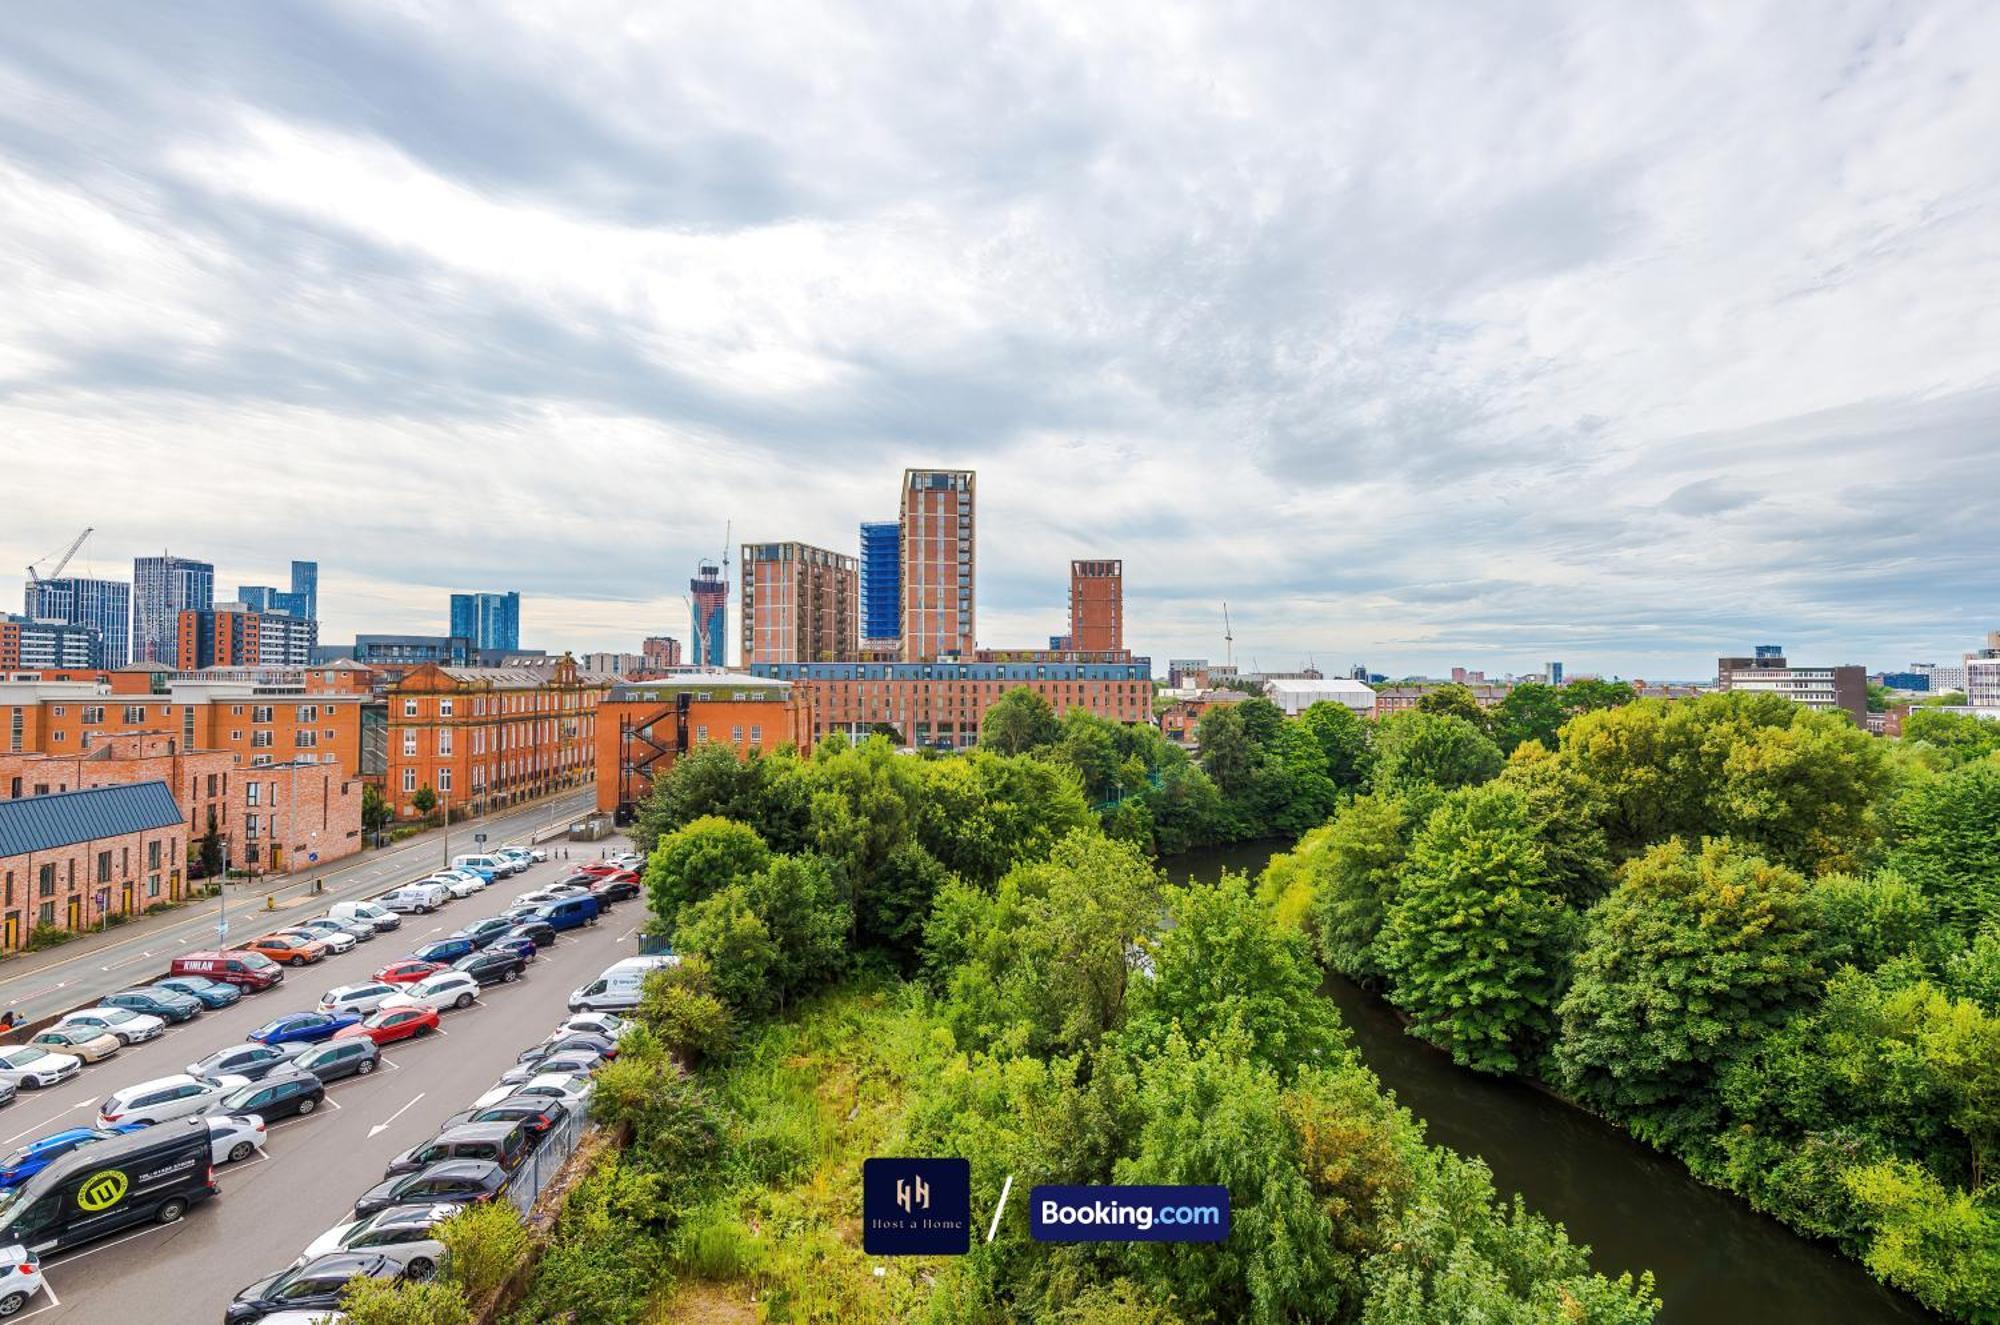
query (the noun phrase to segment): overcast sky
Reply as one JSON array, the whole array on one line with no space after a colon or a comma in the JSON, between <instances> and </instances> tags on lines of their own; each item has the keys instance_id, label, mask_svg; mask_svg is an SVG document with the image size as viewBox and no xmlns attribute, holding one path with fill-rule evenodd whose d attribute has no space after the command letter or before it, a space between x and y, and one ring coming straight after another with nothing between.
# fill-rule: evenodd
<instances>
[{"instance_id":1,"label":"overcast sky","mask_svg":"<svg viewBox=\"0 0 2000 1325\"><path fill-rule=\"evenodd\" d=\"M1950 4L939 4L75 4L12 4L0 64L0 559L0 608L19 605L20 567L96 525L79 566L129 579L131 557L165 548L216 562L218 588L280 582L292 556L320 560L323 641L367 631L442 632L450 590L519 588L526 645L635 650L644 633L688 634L681 596L695 559L736 541L795 538L852 551L858 521L891 517L904 465L978 469L981 642L1031 644L1063 629L1069 557L1124 558L1129 644L1155 658L1219 655L1227 599L1240 663L1406 672L1468 666L1701 677L1718 654L1779 641L1796 660L1884 665L1954 657L2000 623L2000 4Z\"/></svg>"}]
</instances>

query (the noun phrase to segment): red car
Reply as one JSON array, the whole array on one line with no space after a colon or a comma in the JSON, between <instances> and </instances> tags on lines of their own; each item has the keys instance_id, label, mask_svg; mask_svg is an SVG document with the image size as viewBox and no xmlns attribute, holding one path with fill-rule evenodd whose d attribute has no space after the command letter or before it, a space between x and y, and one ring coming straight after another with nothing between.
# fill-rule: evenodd
<instances>
[{"instance_id":1,"label":"red car","mask_svg":"<svg viewBox=\"0 0 2000 1325\"><path fill-rule=\"evenodd\" d=\"M400 984L414 983L433 973L447 969L445 965L416 958L404 958L391 963L375 973L375 979L383 983Z\"/></svg>"},{"instance_id":2,"label":"red car","mask_svg":"<svg viewBox=\"0 0 2000 1325\"><path fill-rule=\"evenodd\" d=\"M437 1012L427 1007L403 1007L385 1008L374 1013L360 1023L337 1032L333 1039L367 1037L379 1046L429 1033L440 1026Z\"/></svg>"}]
</instances>

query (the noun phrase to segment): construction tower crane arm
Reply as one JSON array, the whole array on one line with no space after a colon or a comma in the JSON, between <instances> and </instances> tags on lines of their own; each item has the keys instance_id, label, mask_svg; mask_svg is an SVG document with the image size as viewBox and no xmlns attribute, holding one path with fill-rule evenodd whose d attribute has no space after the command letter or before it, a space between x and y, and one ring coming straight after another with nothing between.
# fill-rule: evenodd
<instances>
[{"instance_id":1,"label":"construction tower crane arm","mask_svg":"<svg viewBox=\"0 0 2000 1325\"><path fill-rule=\"evenodd\" d=\"M55 563L53 568L47 576L42 576L33 564L26 567L31 581L38 583L46 579L51 580L58 579L79 550L84 542L94 531L93 527L86 527L67 547Z\"/></svg>"}]
</instances>

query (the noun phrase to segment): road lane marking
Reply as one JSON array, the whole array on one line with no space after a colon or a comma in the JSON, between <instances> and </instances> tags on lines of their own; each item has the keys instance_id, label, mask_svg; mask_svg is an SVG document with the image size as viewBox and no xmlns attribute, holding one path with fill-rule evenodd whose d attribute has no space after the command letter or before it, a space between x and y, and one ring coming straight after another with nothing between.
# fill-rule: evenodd
<instances>
[{"instance_id":1,"label":"road lane marking","mask_svg":"<svg viewBox=\"0 0 2000 1325\"><path fill-rule=\"evenodd\" d=\"M1003 1189L993 1215L986 1238L986 1243L991 1243L994 1239L1003 1212L1010 1193L1013 1175L1009 1172L1003 1185Z\"/></svg>"},{"instance_id":2,"label":"road lane marking","mask_svg":"<svg viewBox=\"0 0 2000 1325\"><path fill-rule=\"evenodd\" d=\"M382 1122L372 1126L367 1136L371 1139L388 1129L400 1116L425 1098L426 1092L419 1092L416 1096Z\"/></svg>"}]
</instances>

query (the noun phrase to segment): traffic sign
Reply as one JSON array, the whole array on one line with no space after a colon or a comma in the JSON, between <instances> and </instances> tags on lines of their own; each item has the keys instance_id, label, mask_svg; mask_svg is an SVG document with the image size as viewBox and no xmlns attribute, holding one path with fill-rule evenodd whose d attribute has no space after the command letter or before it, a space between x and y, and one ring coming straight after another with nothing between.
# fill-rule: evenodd
<instances>
[{"instance_id":1,"label":"traffic sign","mask_svg":"<svg viewBox=\"0 0 2000 1325\"><path fill-rule=\"evenodd\" d=\"M316 863L319 858L317 851L308 853L308 859L309 863Z\"/></svg>"},{"instance_id":2,"label":"traffic sign","mask_svg":"<svg viewBox=\"0 0 2000 1325\"><path fill-rule=\"evenodd\" d=\"M484 843L487 839L487 835L482 832L477 832L473 835L475 843Z\"/></svg>"}]
</instances>

